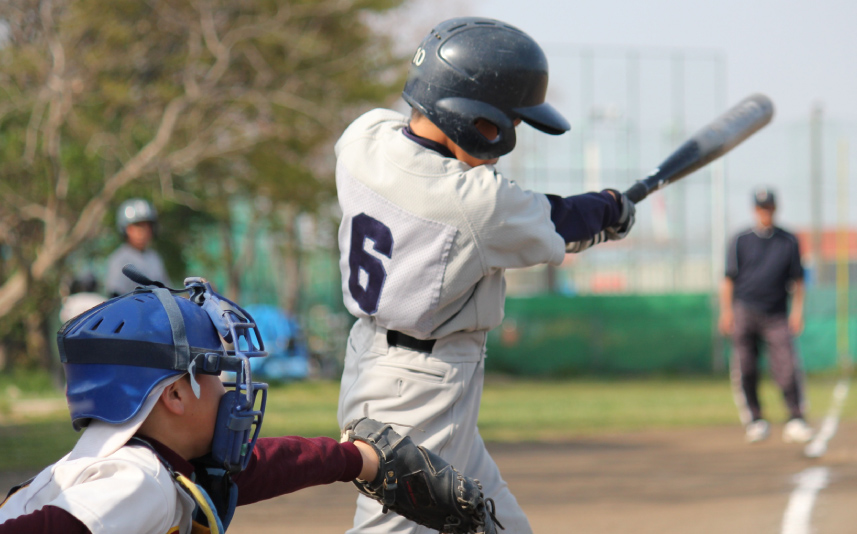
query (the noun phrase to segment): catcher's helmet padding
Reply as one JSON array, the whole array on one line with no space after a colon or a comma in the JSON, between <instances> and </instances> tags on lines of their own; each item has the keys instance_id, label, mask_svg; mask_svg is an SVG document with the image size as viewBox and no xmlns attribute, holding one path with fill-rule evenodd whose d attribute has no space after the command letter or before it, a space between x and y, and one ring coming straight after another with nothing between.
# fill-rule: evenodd
<instances>
[{"instance_id":1,"label":"catcher's helmet padding","mask_svg":"<svg viewBox=\"0 0 857 534\"><path fill-rule=\"evenodd\" d=\"M519 119L548 134L557 135L569 130L569 122L545 100L548 81L548 65L543 51L533 39L517 28L496 20L464 16L442 22L425 37L413 57L409 74L403 93L403 98L471 156L481 159L491 159L510 153L516 142L514 122ZM483 119L496 125L500 134L493 140L486 139L475 126L476 119Z\"/></svg>"},{"instance_id":2,"label":"catcher's helmet padding","mask_svg":"<svg viewBox=\"0 0 857 534\"><path fill-rule=\"evenodd\" d=\"M188 371L168 364L174 360L174 341L167 312L157 297L151 292L139 292L115 298L74 319L63 328L58 337L58 344L62 353L67 382L67 399L75 428L82 428L93 418L112 424L124 423L135 415L154 386L166 377ZM183 298L174 298L182 317L192 355L223 352L223 345L206 312L199 306Z\"/></svg>"},{"instance_id":3,"label":"catcher's helmet padding","mask_svg":"<svg viewBox=\"0 0 857 534\"><path fill-rule=\"evenodd\" d=\"M80 430L94 420L114 425L130 422L143 407L151 392L167 378L188 373L193 387L199 388L195 377L199 374L219 375L223 371L235 373L235 380L223 384L228 390L221 400L212 443L212 462L218 467L233 473L246 467L261 427L266 402L267 384L252 381L249 358L266 356L263 342L252 316L235 303L216 293L203 278L187 278L184 289L171 289L145 278L134 266L126 265L122 272L141 285L132 292L107 301L65 323L57 335L58 348L67 379L66 396L74 428ZM262 394L256 408L258 391Z\"/></svg>"}]
</instances>

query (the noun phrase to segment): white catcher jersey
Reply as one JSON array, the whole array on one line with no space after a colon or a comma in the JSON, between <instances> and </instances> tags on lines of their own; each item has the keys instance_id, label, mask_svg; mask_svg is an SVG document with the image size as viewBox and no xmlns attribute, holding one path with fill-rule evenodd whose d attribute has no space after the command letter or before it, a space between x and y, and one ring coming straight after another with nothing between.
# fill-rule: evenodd
<instances>
[{"instance_id":1,"label":"white catcher jersey","mask_svg":"<svg viewBox=\"0 0 857 534\"><path fill-rule=\"evenodd\" d=\"M402 133L408 118L394 111L379 109L366 113L350 125L336 144L338 197L343 216L339 231L340 263L344 301L348 311L358 318L373 318L380 326L423 339L437 339L456 332L488 331L502 322L505 293L504 270L546 263L561 264L566 246L550 218L550 205L545 195L525 190L499 174L491 164L472 168L464 163L417 144Z\"/></svg>"},{"instance_id":2,"label":"white catcher jersey","mask_svg":"<svg viewBox=\"0 0 857 534\"><path fill-rule=\"evenodd\" d=\"M86 457L70 460L68 456L42 471L31 484L15 493L0 509L0 522L36 511L48 504L65 510L82 522L94 534L190 534L192 513L196 505L191 497L177 487L172 477L148 447L131 445L123 447L107 457Z\"/></svg>"}]
</instances>

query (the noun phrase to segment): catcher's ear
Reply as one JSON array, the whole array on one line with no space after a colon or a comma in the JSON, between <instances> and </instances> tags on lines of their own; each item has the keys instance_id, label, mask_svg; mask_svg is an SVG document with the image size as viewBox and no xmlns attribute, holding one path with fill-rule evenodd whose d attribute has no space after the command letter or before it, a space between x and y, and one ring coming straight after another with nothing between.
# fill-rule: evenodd
<instances>
[{"instance_id":1,"label":"catcher's ear","mask_svg":"<svg viewBox=\"0 0 857 534\"><path fill-rule=\"evenodd\" d=\"M185 411L184 399L185 395L180 390L180 384L183 380L179 380L165 387L163 391L159 394L158 399L150 414L150 419L158 418L158 414L169 415L174 415L181 416Z\"/></svg>"}]
</instances>

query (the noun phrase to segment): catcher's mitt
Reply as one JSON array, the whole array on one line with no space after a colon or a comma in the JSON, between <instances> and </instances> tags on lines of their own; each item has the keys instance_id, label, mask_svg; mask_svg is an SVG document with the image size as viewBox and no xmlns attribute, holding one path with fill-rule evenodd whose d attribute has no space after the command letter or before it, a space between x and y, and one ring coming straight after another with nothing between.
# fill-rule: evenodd
<instances>
[{"instance_id":1,"label":"catcher's mitt","mask_svg":"<svg viewBox=\"0 0 857 534\"><path fill-rule=\"evenodd\" d=\"M479 481L462 475L452 466L435 454L420 446L416 446L409 437L402 437L387 424L363 417L349 422L343 430L343 441L361 441L371 445L379 456L380 468L378 476L372 481L355 480L355 484L360 492L384 504L384 511L392 510L412 521L448 534L497 534L497 527L504 529L495 517L493 500L484 498Z\"/></svg>"}]
</instances>

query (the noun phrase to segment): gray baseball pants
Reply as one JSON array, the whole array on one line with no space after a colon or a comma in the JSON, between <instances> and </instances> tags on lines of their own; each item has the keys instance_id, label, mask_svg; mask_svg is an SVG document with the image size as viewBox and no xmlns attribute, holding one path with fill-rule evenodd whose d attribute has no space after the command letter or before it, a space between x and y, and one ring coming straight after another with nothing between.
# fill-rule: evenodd
<instances>
[{"instance_id":1,"label":"gray baseball pants","mask_svg":"<svg viewBox=\"0 0 857 534\"><path fill-rule=\"evenodd\" d=\"M372 320L360 319L353 327L349 337L339 399L338 420L341 428L350 420L366 415L379 421L410 426L392 426L400 435L408 435L417 443L433 451L466 475L480 480L485 496L495 501L498 520L504 525L506 534L530 534L532 530L525 515L500 475L499 469L487 451L478 431L477 422L483 386L485 332L465 333L438 340L431 354L387 344L386 329L376 326ZM391 533L430 534L436 532L391 513L383 514L381 504L360 494L352 528L348 534L374 534Z\"/></svg>"}]
</instances>

